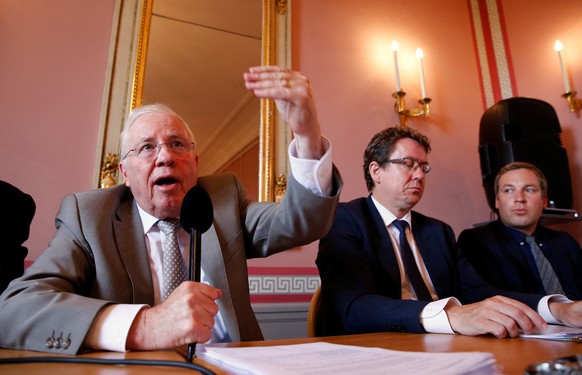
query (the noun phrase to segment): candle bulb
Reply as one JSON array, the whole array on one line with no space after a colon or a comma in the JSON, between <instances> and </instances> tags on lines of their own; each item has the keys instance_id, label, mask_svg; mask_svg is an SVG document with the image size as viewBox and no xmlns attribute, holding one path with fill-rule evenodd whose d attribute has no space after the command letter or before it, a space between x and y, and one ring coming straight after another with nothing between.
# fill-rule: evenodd
<instances>
[{"instance_id":1,"label":"candle bulb","mask_svg":"<svg viewBox=\"0 0 582 375\"><path fill-rule=\"evenodd\" d=\"M396 89L397 92L401 91L400 79L399 75L398 60L397 56L399 47L398 43L394 40L393 40L391 45L393 53L394 65L395 69Z\"/></svg>"},{"instance_id":2,"label":"candle bulb","mask_svg":"<svg viewBox=\"0 0 582 375\"><path fill-rule=\"evenodd\" d=\"M417 48L416 51L416 56L418 60L419 66L420 77L421 89L421 95L423 99L428 97L427 96L426 91L426 86L424 74L423 61L423 52L421 48Z\"/></svg>"},{"instance_id":3,"label":"candle bulb","mask_svg":"<svg viewBox=\"0 0 582 375\"><path fill-rule=\"evenodd\" d=\"M567 93L571 92L570 83L569 85L569 80L562 57L561 52L563 48L563 44L559 41L561 40L556 40L554 45L554 49L557 53L558 54L561 71L565 92L566 93Z\"/></svg>"}]
</instances>

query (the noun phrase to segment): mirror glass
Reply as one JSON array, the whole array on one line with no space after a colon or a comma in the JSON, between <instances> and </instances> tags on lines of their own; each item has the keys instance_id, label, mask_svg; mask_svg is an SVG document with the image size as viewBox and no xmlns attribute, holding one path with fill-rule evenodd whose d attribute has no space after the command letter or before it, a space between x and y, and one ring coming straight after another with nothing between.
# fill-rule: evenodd
<instances>
[{"instance_id":1,"label":"mirror glass","mask_svg":"<svg viewBox=\"0 0 582 375\"><path fill-rule=\"evenodd\" d=\"M258 189L257 185L260 111L260 101L245 89L242 74L249 66L261 65L262 26L262 0L153 0L141 101L145 104L158 102L167 104L183 117L192 129L196 139L196 150L200 159L200 176L229 170L237 172L247 190L250 199L258 200ZM249 187L249 178L254 184Z\"/></svg>"},{"instance_id":2,"label":"mirror glass","mask_svg":"<svg viewBox=\"0 0 582 375\"><path fill-rule=\"evenodd\" d=\"M129 111L137 105L158 102L167 104L183 117L192 129L197 143L196 150L200 159L200 175L229 171L237 173L241 178L250 199L262 201L275 201L285 192L285 178L288 168L286 148L291 136L285 126L276 127L279 119L273 100L259 100L245 89L242 75L252 65L290 65L290 37L289 0L117 0L118 17L110 54L111 66L108 93L102 109L99 162L98 187L106 187L121 182L116 170L119 157L119 133Z\"/></svg>"}]
</instances>

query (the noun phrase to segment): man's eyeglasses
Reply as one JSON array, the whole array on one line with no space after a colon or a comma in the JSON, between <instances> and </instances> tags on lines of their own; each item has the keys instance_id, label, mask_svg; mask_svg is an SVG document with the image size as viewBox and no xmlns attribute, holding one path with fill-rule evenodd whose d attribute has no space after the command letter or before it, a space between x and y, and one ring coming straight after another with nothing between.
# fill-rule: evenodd
<instances>
[{"instance_id":1,"label":"man's eyeglasses","mask_svg":"<svg viewBox=\"0 0 582 375\"><path fill-rule=\"evenodd\" d=\"M419 167L425 175L429 175L431 171L431 167L428 162L421 162L413 158L409 157L405 157L401 158L392 159L387 161L388 163L397 164L401 165L410 171L416 171Z\"/></svg>"},{"instance_id":2,"label":"man's eyeglasses","mask_svg":"<svg viewBox=\"0 0 582 375\"><path fill-rule=\"evenodd\" d=\"M144 159L148 159L156 157L160 150L163 145L167 146L169 151L178 156L182 156L187 154L194 148L195 144L194 142L190 142L183 140L173 140L173 141L156 144L148 142L143 143L136 147L131 149L123 156L122 161L133 151L137 157Z\"/></svg>"}]
</instances>

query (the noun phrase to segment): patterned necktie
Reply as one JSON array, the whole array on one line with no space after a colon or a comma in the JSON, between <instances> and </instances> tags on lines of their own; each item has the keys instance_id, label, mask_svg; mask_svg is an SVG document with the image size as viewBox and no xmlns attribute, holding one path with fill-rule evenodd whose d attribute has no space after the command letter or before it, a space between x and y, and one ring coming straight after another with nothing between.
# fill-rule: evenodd
<instances>
[{"instance_id":1,"label":"patterned necktie","mask_svg":"<svg viewBox=\"0 0 582 375\"><path fill-rule=\"evenodd\" d=\"M162 301L166 299L173 290L184 281L187 280L187 272L185 262L181 253L178 241L177 231L180 229L180 223L178 219L172 218L166 218L168 219L158 221L157 225L162 232L167 236L163 244L163 262L162 266L163 274L163 282Z\"/></svg>"},{"instance_id":2,"label":"patterned necktie","mask_svg":"<svg viewBox=\"0 0 582 375\"><path fill-rule=\"evenodd\" d=\"M433 300L429 291L421 275L412 251L406 237L406 228L408 227L408 223L403 220L394 220L393 225L401 232L399 237L401 254L407 274L410 280L412 286L417 295L417 299L423 301L431 301Z\"/></svg>"},{"instance_id":3,"label":"patterned necktie","mask_svg":"<svg viewBox=\"0 0 582 375\"><path fill-rule=\"evenodd\" d=\"M550 263L542 252L535 240L535 237L527 234L525 239L529 246L539 273L544 288L547 294L560 294L565 295L564 291L551 264Z\"/></svg>"}]
</instances>

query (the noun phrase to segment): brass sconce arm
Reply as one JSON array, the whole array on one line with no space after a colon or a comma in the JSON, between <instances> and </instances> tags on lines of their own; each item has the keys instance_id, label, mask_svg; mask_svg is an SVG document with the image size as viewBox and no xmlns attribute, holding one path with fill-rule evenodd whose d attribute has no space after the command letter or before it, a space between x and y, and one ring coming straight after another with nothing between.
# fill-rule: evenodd
<instances>
[{"instance_id":1,"label":"brass sconce arm","mask_svg":"<svg viewBox=\"0 0 582 375\"><path fill-rule=\"evenodd\" d=\"M414 117L423 116L426 118L428 118L430 114L430 106L431 98L423 98L417 101L421 104L421 108L407 109L404 98L406 94L404 91L400 90L391 95L396 99L394 106L395 111L399 114L400 122L402 126L407 126L407 119L410 117Z\"/></svg>"},{"instance_id":2,"label":"brass sconce arm","mask_svg":"<svg viewBox=\"0 0 582 375\"><path fill-rule=\"evenodd\" d=\"M570 112L575 112L582 109L582 100L577 99L576 96L577 92L575 91L568 91L561 96L567 100L567 101Z\"/></svg>"}]
</instances>

